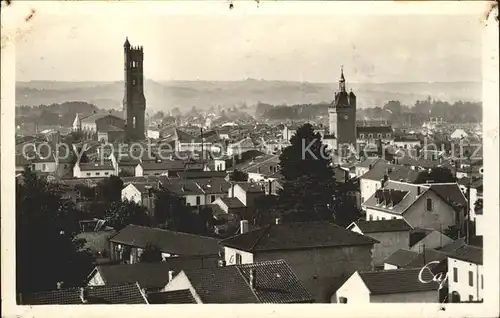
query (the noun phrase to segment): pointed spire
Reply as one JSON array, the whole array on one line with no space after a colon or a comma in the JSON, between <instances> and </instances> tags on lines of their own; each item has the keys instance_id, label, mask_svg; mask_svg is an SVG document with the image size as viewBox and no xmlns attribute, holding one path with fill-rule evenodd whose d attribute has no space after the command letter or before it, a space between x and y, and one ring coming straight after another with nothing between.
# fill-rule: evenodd
<instances>
[{"instance_id":1,"label":"pointed spire","mask_svg":"<svg viewBox=\"0 0 500 318\"><path fill-rule=\"evenodd\" d=\"M125 49L126 48L130 48L130 43L128 39L128 35L126 38L126 40L124 44Z\"/></svg>"},{"instance_id":2,"label":"pointed spire","mask_svg":"<svg viewBox=\"0 0 500 318\"><path fill-rule=\"evenodd\" d=\"M341 67L341 74L339 82L339 91L341 92L345 92L345 79L343 71L343 64Z\"/></svg>"}]
</instances>

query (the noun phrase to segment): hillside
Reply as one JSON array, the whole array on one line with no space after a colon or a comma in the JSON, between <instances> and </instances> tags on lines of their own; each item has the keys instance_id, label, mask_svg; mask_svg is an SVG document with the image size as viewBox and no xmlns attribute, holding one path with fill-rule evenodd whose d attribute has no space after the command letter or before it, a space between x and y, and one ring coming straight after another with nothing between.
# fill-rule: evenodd
<instances>
[{"instance_id":1,"label":"hillside","mask_svg":"<svg viewBox=\"0 0 500 318\"><path fill-rule=\"evenodd\" d=\"M249 79L245 81L223 82L197 81L173 81L159 82L148 79L145 83L145 91L148 111L152 112L160 110L168 111L177 106L183 113L195 106L199 109L206 109L210 107L219 105L226 107L242 104L253 105L259 102L274 104L301 104L318 103L332 100L333 94L337 87L335 83L329 84L300 82L269 81ZM122 103L124 87L123 82L66 82L35 81L31 82L18 82L16 89L16 106L60 103L71 101L84 101L105 109L120 108ZM452 102L459 100L476 101L481 101L481 83L460 82L456 83L353 83L348 85L348 89L352 89L358 97L358 104L360 108L380 106L390 100L398 100L405 104L412 104L419 99L424 99L429 95L436 99Z\"/></svg>"}]
</instances>

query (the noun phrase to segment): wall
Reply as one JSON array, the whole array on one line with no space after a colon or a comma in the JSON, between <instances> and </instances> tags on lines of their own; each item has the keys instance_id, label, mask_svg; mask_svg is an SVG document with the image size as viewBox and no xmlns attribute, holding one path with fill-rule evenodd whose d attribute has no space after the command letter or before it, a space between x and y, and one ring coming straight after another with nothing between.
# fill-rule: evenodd
<instances>
[{"instance_id":1,"label":"wall","mask_svg":"<svg viewBox=\"0 0 500 318\"><path fill-rule=\"evenodd\" d=\"M205 205L205 196L202 194L198 195L185 195L180 197L183 197L185 200L186 204L190 205L191 206L198 206L196 199L198 196L200 199L200 204L198 205Z\"/></svg>"},{"instance_id":2,"label":"wall","mask_svg":"<svg viewBox=\"0 0 500 318\"><path fill-rule=\"evenodd\" d=\"M438 290L433 290L429 291L425 291L404 293L391 294L379 295L370 295L370 302L373 303L438 303L439 301L438 294Z\"/></svg>"},{"instance_id":3,"label":"wall","mask_svg":"<svg viewBox=\"0 0 500 318\"><path fill-rule=\"evenodd\" d=\"M102 278L100 273L95 268L94 270L94 274L92 277L89 281L87 285L88 286L104 286L105 284L104 280Z\"/></svg>"},{"instance_id":4,"label":"wall","mask_svg":"<svg viewBox=\"0 0 500 318\"><path fill-rule=\"evenodd\" d=\"M370 302L370 298L369 291L361 278L357 272L354 272L351 276L336 292L336 302L339 303L340 301L340 297L347 297L347 305L352 304L366 304Z\"/></svg>"},{"instance_id":5,"label":"wall","mask_svg":"<svg viewBox=\"0 0 500 318\"><path fill-rule=\"evenodd\" d=\"M141 197L141 193L131 184L122 189L121 195L123 202L126 198L129 201L134 202L138 204L141 204L142 202Z\"/></svg>"},{"instance_id":6,"label":"wall","mask_svg":"<svg viewBox=\"0 0 500 318\"><path fill-rule=\"evenodd\" d=\"M235 265L236 263L236 253L239 253L242 257L242 264L252 264L254 261L254 255L251 253L244 251L243 251L228 247L224 247L224 252L226 265Z\"/></svg>"},{"instance_id":7,"label":"wall","mask_svg":"<svg viewBox=\"0 0 500 318\"><path fill-rule=\"evenodd\" d=\"M225 171L226 169L226 161L224 160L219 160L215 159L214 161L215 171Z\"/></svg>"},{"instance_id":8,"label":"wall","mask_svg":"<svg viewBox=\"0 0 500 318\"><path fill-rule=\"evenodd\" d=\"M401 231L399 232L391 232L369 233L365 235L370 237L380 242L374 245L373 260L375 266L380 266L384 264L384 260L395 252L400 249L405 249L409 248L409 231Z\"/></svg>"},{"instance_id":9,"label":"wall","mask_svg":"<svg viewBox=\"0 0 500 318\"><path fill-rule=\"evenodd\" d=\"M426 191L419 200L413 204L413 205L404 215L405 220L413 227L421 227L440 231L449 227L450 226L455 224L455 210L431 191ZM427 198L431 198L433 203L433 211L431 212L426 211L426 204Z\"/></svg>"},{"instance_id":10,"label":"wall","mask_svg":"<svg viewBox=\"0 0 500 318\"><path fill-rule=\"evenodd\" d=\"M197 294L186 275L185 275L184 271L182 271L174 277L165 287L162 291L164 292L167 291L171 291L189 289L194 297L196 301L198 304L202 303L201 299L200 298Z\"/></svg>"},{"instance_id":11,"label":"wall","mask_svg":"<svg viewBox=\"0 0 500 318\"><path fill-rule=\"evenodd\" d=\"M246 207L247 205L247 193L238 185L234 185L234 195L231 197L235 197L238 198ZM233 189L229 189L230 194L231 192L231 190Z\"/></svg>"},{"instance_id":12,"label":"wall","mask_svg":"<svg viewBox=\"0 0 500 318\"><path fill-rule=\"evenodd\" d=\"M115 175L115 171L113 170L91 170L89 171L79 171L79 175L75 174L74 177L79 178L84 178L103 177L107 177L113 175Z\"/></svg>"},{"instance_id":13,"label":"wall","mask_svg":"<svg viewBox=\"0 0 500 318\"><path fill-rule=\"evenodd\" d=\"M398 267L394 265L390 264L384 263L384 270L397 269L398 269Z\"/></svg>"},{"instance_id":14,"label":"wall","mask_svg":"<svg viewBox=\"0 0 500 318\"><path fill-rule=\"evenodd\" d=\"M361 200L362 204L366 201L373 195L375 194L376 190L380 188L381 184L380 180L373 180L362 178L360 180L360 184Z\"/></svg>"},{"instance_id":15,"label":"wall","mask_svg":"<svg viewBox=\"0 0 500 318\"><path fill-rule=\"evenodd\" d=\"M386 212L368 208L366 210L366 220L381 220L400 219L404 219L401 215L388 213Z\"/></svg>"},{"instance_id":16,"label":"wall","mask_svg":"<svg viewBox=\"0 0 500 318\"><path fill-rule=\"evenodd\" d=\"M55 172L57 169L58 164L54 161L55 162L47 162L33 163L34 169L34 170L38 171L47 172Z\"/></svg>"},{"instance_id":17,"label":"wall","mask_svg":"<svg viewBox=\"0 0 500 318\"><path fill-rule=\"evenodd\" d=\"M367 167L355 167L355 173L357 177L361 177L364 174L369 171L369 168Z\"/></svg>"},{"instance_id":18,"label":"wall","mask_svg":"<svg viewBox=\"0 0 500 318\"><path fill-rule=\"evenodd\" d=\"M372 257L372 245L365 245L363 246L337 247L327 248L314 248L299 250L287 250L259 252L254 255L254 262L258 262L268 260L278 260L282 259L287 262L304 285L315 297L316 302L330 302L332 294L331 287L320 282L351 275L355 271L373 270Z\"/></svg>"},{"instance_id":19,"label":"wall","mask_svg":"<svg viewBox=\"0 0 500 318\"><path fill-rule=\"evenodd\" d=\"M483 274L483 266L449 257L448 260L448 280L449 292L450 294L455 291L459 293L461 297L461 301L469 301L469 295L473 295L473 300L479 300L483 298L483 289L481 285L481 277ZM473 272L473 286L469 286L469 279L468 275L469 270ZM453 272L453 268L457 268L458 272L458 281L454 282Z\"/></svg>"}]
</instances>

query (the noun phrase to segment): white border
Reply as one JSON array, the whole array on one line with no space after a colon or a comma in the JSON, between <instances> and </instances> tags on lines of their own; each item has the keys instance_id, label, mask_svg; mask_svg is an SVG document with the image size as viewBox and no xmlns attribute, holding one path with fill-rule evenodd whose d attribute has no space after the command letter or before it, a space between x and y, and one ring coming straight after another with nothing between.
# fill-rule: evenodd
<instances>
[{"instance_id":1,"label":"white border","mask_svg":"<svg viewBox=\"0 0 500 318\"><path fill-rule=\"evenodd\" d=\"M244 316L302 316L371 317L494 317L499 316L499 289L498 284L499 236L499 194L498 190L499 142L498 137L499 123L498 110L499 104L498 87L498 23L494 18L498 11L486 17L490 4L483 2L446 1L438 2L318 2L314 1L276 2L261 1L259 7L255 1L235 0L233 10L228 10L228 1L181 1L163 2L158 1L124 2L111 1L57 2L42 1L38 2L13 1L9 8L2 4L1 15L2 31L1 70L1 144L1 190L2 280L2 316L51 317L93 317L116 316L147 317L164 315L192 317L211 316L223 317ZM439 304L370 304L361 308L349 305L324 304L304 305L168 305L167 312L164 306L155 305L97 306L15 306L15 233L14 212L15 206L14 193L14 150L15 68L15 53L14 42L31 29L37 27L37 21L50 18L52 14L70 15L73 10L93 12L98 11L109 11L110 23L114 14L135 14L211 14L236 15L259 14L348 14L443 14L478 13L478 20L482 18L485 26L483 65L484 160L486 171L484 181L486 186L484 191L486 216L489 227L484 239L485 243L484 264L487 275L485 287L485 302L481 304L446 305L446 310L441 312ZM28 22L23 19L35 8L35 18Z\"/></svg>"}]
</instances>

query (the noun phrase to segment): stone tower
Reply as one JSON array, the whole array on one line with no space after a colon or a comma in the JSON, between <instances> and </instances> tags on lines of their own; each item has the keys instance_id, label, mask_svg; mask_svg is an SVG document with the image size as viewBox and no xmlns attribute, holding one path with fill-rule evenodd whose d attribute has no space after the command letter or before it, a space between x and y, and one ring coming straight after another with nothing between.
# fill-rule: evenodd
<instances>
[{"instance_id":1,"label":"stone tower","mask_svg":"<svg viewBox=\"0 0 500 318\"><path fill-rule=\"evenodd\" d=\"M126 122L125 127L125 137L127 141L142 140L145 138L145 113L146 105L144 93L143 62L143 46L135 47L131 46L127 38L124 44L124 73L125 92L123 102L123 110Z\"/></svg>"},{"instance_id":2,"label":"stone tower","mask_svg":"<svg viewBox=\"0 0 500 318\"><path fill-rule=\"evenodd\" d=\"M329 114L329 134L334 136L336 140L337 149L343 145L356 146L356 97L352 91L349 93L346 92L345 79L343 72L343 68L342 66L338 90L335 94L333 103L330 105L328 110Z\"/></svg>"}]
</instances>

